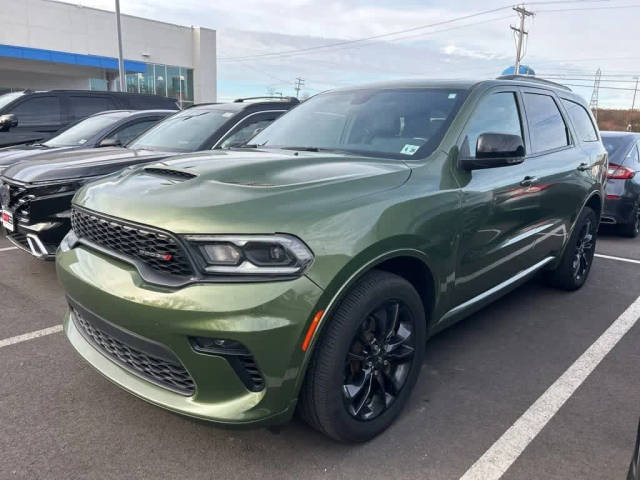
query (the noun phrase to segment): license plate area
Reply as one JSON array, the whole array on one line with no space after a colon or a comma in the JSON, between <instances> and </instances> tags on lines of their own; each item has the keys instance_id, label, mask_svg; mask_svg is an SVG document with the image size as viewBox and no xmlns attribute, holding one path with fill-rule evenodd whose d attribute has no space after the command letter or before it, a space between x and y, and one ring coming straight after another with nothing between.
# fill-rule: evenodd
<instances>
[{"instance_id":1,"label":"license plate area","mask_svg":"<svg viewBox=\"0 0 640 480\"><path fill-rule=\"evenodd\" d=\"M14 220L13 213L7 210L2 210L1 215L1 221L2 225L7 231L14 232L15 228L14 224Z\"/></svg>"}]
</instances>

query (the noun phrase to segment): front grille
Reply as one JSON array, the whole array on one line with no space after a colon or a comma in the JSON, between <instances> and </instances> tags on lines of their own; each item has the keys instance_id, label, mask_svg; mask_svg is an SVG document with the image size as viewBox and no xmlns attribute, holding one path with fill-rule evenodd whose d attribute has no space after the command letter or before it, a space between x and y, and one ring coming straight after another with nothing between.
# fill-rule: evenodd
<instances>
[{"instance_id":1,"label":"front grille","mask_svg":"<svg viewBox=\"0 0 640 480\"><path fill-rule=\"evenodd\" d=\"M115 220L103 218L74 208L71 217L72 229L79 239L85 239L97 245L138 260L156 271L168 274L183 276L189 276L193 275L193 270L181 245L171 236L137 227Z\"/></svg>"},{"instance_id":2,"label":"front grille","mask_svg":"<svg viewBox=\"0 0 640 480\"><path fill-rule=\"evenodd\" d=\"M4 208L7 208L13 211L15 216L28 216L29 206L30 202L35 198L34 194L25 187L7 183L3 183L1 187L0 196L0 202Z\"/></svg>"},{"instance_id":3,"label":"front grille","mask_svg":"<svg viewBox=\"0 0 640 480\"><path fill-rule=\"evenodd\" d=\"M189 397L195 393L195 384L191 376L178 360L172 362L145 353L123 342L96 326L85 316L79 313L77 309L72 308L74 322L86 339L97 349L109 358L139 376L160 386Z\"/></svg>"},{"instance_id":4,"label":"front grille","mask_svg":"<svg viewBox=\"0 0 640 480\"><path fill-rule=\"evenodd\" d=\"M177 170L153 167L149 167L144 169L146 172L161 176L168 177L176 180L185 181L196 177L197 175L187 172Z\"/></svg>"}]
</instances>

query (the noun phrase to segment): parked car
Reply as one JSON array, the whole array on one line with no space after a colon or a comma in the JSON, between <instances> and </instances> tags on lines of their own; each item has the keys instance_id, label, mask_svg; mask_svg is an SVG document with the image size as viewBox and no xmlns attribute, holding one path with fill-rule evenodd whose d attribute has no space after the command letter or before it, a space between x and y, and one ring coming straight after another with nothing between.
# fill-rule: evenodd
<instances>
[{"instance_id":1,"label":"parked car","mask_svg":"<svg viewBox=\"0 0 640 480\"><path fill-rule=\"evenodd\" d=\"M279 98L273 99L243 99L230 103L200 105L181 111L159 123L124 147L74 150L15 164L4 170L0 187L3 223L8 239L15 245L41 259L53 259L58 245L70 227L71 199L79 187L85 183L113 173L128 166L161 160L180 153L223 148L242 143L299 102L294 98Z\"/></svg>"},{"instance_id":2,"label":"parked car","mask_svg":"<svg viewBox=\"0 0 640 480\"><path fill-rule=\"evenodd\" d=\"M123 146L175 111L171 110L115 110L98 113L79 121L52 138L42 143L0 148L0 173L9 166L20 161L37 159L42 160L52 159L59 160L59 153L73 150L102 147Z\"/></svg>"},{"instance_id":3,"label":"parked car","mask_svg":"<svg viewBox=\"0 0 640 480\"><path fill-rule=\"evenodd\" d=\"M640 422L639 422L636 440L627 476L627 480L640 480Z\"/></svg>"},{"instance_id":4,"label":"parked car","mask_svg":"<svg viewBox=\"0 0 640 480\"><path fill-rule=\"evenodd\" d=\"M609 166L607 174L605 208L601 220L603 224L615 225L620 234L630 237L637 237L640 232L640 176L635 175L640 172L640 134L627 132L608 132L602 132L602 141L609 154Z\"/></svg>"},{"instance_id":5,"label":"parked car","mask_svg":"<svg viewBox=\"0 0 640 480\"><path fill-rule=\"evenodd\" d=\"M269 425L288 420L296 408L311 426L340 441L365 441L385 430L402 411L418 378L428 337L475 311L541 271L554 286L571 291L582 287L590 271L603 202L607 155L585 101L564 87L527 78L510 77L480 82L406 81L329 91L309 99L258 134L245 148L181 156L125 171L82 188L75 197L71 215L72 229L60 245L56 269L71 305L64 319L65 333L75 349L107 378L135 395L174 412L227 425Z\"/></svg>"},{"instance_id":6,"label":"parked car","mask_svg":"<svg viewBox=\"0 0 640 480\"><path fill-rule=\"evenodd\" d=\"M73 123L95 113L108 110L123 109L145 110L150 109L161 109L178 110L176 100L156 95L98 91L55 90L47 91L35 91L27 90L0 95L0 147L30 143L43 142Z\"/></svg>"}]
</instances>

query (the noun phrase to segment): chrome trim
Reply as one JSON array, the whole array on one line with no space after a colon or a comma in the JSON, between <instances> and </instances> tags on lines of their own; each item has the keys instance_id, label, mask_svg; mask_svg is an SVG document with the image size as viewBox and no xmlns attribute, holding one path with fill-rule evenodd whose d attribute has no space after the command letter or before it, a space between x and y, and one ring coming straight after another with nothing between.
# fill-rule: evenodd
<instances>
[{"instance_id":1,"label":"chrome trim","mask_svg":"<svg viewBox=\"0 0 640 480\"><path fill-rule=\"evenodd\" d=\"M444 314L438 322L441 322L469 308L475 304L490 297L495 294L532 274L556 258L551 256L521 271L512 277L465 302L455 307Z\"/></svg>"},{"instance_id":2,"label":"chrome trim","mask_svg":"<svg viewBox=\"0 0 640 480\"><path fill-rule=\"evenodd\" d=\"M53 256L48 251L42 242L37 235L33 234L27 234L26 237L32 255L38 258L47 258Z\"/></svg>"}]
</instances>

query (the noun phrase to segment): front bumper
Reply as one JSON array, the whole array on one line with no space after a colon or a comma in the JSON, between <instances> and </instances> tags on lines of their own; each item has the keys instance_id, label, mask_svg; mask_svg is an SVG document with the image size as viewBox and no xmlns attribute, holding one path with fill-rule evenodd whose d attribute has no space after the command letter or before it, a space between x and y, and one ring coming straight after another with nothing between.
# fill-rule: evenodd
<instances>
[{"instance_id":1,"label":"front bumper","mask_svg":"<svg viewBox=\"0 0 640 480\"><path fill-rule=\"evenodd\" d=\"M195 284L178 290L146 285L134 267L83 247L78 247L58 254L57 264L58 275L69 297L74 304L130 334L148 342L160 345L174 355L189 373L195 384L195 393L186 396L156 384L115 362L97 348L81 332L69 309L65 316L64 325L67 336L78 353L110 380L131 393L158 406L189 416L228 425L270 425L287 421L293 413L305 357L301 344L323 291L306 277L284 282L241 284ZM251 354L264 379L264 388L259 391L250 391L226 358L218 355L197 353L188 337L202 337L233 340L242 344Z\"/></svg>"}]
</instances>

